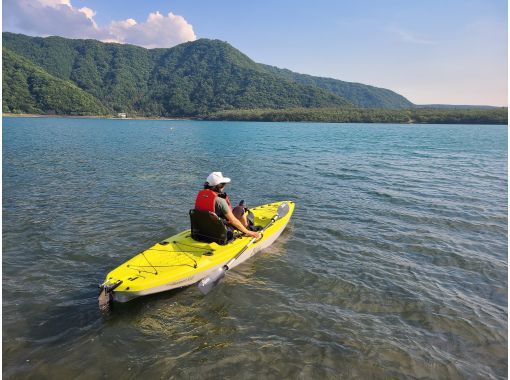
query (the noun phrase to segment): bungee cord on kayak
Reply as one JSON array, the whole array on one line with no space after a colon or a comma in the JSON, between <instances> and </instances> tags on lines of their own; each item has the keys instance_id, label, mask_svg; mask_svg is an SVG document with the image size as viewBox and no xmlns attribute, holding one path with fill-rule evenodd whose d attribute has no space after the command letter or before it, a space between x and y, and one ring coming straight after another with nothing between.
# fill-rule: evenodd
<instances>
[{"instance_id":1,"label":"bungee cord on kayak","mask_svg":"<svg viewBox=\"0 0 510 380\"><path fill-rule=\"evenodd\" d=\"M156 268L170 267L175 266L181 266L186 265L197 269L198 264L196 260L188 255L188 253L199 253L203 254L206 252L192 251L182 251L184 250L176 251L171 251L152 248L140 253L146 260L149 264L149 266L145 265L128 265L127 267L134 270L139 270L135 268L153 268L156 272L150 272L144 271L148 273L153 273L157 275L158 273ZM193 265L188 264L179 262L171 265L153 265L148 259L145 254L149 251L156 251L163 252L167 254L183 255L194 263Z\"/></svg>"}]
</instances>

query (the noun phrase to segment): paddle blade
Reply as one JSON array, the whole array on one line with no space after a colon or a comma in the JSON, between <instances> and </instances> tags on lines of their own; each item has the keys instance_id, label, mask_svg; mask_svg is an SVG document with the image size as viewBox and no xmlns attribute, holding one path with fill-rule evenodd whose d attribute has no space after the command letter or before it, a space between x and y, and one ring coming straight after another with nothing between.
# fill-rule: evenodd
<instances>
[{"instance_id":1,"label":"paddle blade","mask_svg":"<svg viewBox=\"0 0 510 380\"><path fill-rule=\"evenodd\" d=\"M113 297L111 293L112 292L108 292L107 288L102 288L98 297L99 308L101 314L106 316L109 315L112 309L113 301Z\"/></svg>"},{"instance_id":2,"label":"paddle blade","mask_svg":"<svg viewBox=\"0 0 510 380\"><path fill-rule=\"evenodd\" d=\"M277 214L279 219L282 218L288 214L289 210L289 204L286 202L280 205L277 210Z\"/></svg>"},{"instance_id":3,"label":"paddle blade","mask_svg":"<svg viewBox=\"0 0 510 380\"><path fill-rule=\"evenodd\" d=\"M216 270L209 276L203 279L198 283L198 287L201 293L205 295L209 293L225 275L227 269L225 267L221 267Z\"/></svg>"}]
</instances>

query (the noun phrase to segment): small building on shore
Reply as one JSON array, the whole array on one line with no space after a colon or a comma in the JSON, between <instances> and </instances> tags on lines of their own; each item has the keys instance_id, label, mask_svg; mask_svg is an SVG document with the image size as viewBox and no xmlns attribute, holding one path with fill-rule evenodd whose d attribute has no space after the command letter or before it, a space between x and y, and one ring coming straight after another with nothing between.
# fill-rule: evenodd
<instances>
[{"instance_id":1,"label":"small building on shore","mask_svg":"<svg viewBox=\"0 0 510 380\"><path fill-rule=\"evenodd\" d=\"M117 118L125 119L127 116L127 114L125 113L118 113L117 116Z\"/></svg>"}]
</instances>

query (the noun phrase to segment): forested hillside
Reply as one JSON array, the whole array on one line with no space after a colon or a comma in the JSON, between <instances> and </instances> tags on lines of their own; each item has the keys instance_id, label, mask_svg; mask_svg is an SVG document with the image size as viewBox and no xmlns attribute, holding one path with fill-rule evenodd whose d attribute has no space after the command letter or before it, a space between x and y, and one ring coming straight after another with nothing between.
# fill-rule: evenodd
<instances>
[{"instance_id":1,"label":"forested hillside","mask_svg":"<svg viewBox=\"0 0 510 380\"><path fill-rule=\"evenodd\" d=\"M19 113L78 115L103 115L108 113L107 109L96 99L70 82L54 77L38 67L7 49L2 48L3 60L3 91L2 106L3 112Z\"/></svg>"},{"instance_id":2,"label":"forested hillside","mask_svg":"<svg viewBox=\"0 0 510 380\"><path fill-rule=\"evenodd\" d=\"M317 77L309 75L296 73L286 69L282 69L272 66L260 65L266 70L279 76L300 84L319 87L347 99L357 107L370 108L378 108L397 109L414 107L412 103L404 97L390 90L362 84L358 83L347 82L331 78Z\"/></svg>"},{"instance_id":3,"label":"forested hillside","mask_svg":"<svg viewBox=\"0 0 510 380\"><path fill-rule=\"evenodd\" d=\"M166 49L146 49L138 46L99 42L95 40L76 40L57 37L33 37L5 32L3 36L3 112L70 115L113 115L123 111L131 117L190 117L217 120L318 121L341 122L453 123L491 123L502 124L507 122L507 109L450 109L439 106L432 108L422 108L414 105L402 96L390 90L328 78L315 77L257 63L227 43L217 40L202 39Z\"/></svg>"},{"instance_id":4,"label":"forested hillside","mask_svg":"<svg viewBox=\"0 0 510 380\"><path fill-rule=\"evenodd\" d=\"M71 81L79 87L98 99L113 112L126 112L142 116L192 116L225 109L248 108L270 108L348 106L349 102L337 95L314 86L305 86L264 71L253 61L225 42L204 39L179 45L170 49L147 49L130 45L108 44L93 40L73 40L57 37L39 38L3 32L4 45L58 78Z\"/></svg>"}]
</instances>

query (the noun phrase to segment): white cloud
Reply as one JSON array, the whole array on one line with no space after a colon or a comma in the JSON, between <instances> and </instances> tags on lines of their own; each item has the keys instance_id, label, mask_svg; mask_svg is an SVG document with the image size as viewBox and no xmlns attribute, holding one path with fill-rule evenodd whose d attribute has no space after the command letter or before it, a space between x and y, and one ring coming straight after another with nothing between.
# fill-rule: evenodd
<instances>
[{"instance_id":1,"label":"white cloud","mask_svg":"<svg viewBox=\"0 0 510 380\"><path fill-rule=\"evenodd\" d=\"M46 6L52 6L54 7L60 5L66 5L71 6L70 0L39 0L40 3Z\"/></svg>"},{"instance_id":2,"label":"white cloud","mask_svg":"<svg viewBox=\"0 0 510 380\"><path fill-rule=\"evenodd\" d=\"M83 7L77 10L80 12L81 12L87 16L87 18L91 19L91 21L96 14L96 12L91 9L87 7Z\"/></svg>"},{"instance_id":3,"label":"white cloud","mask_svg":"<svg viewBox=\"0 0 510 380\"><path fill-rule=\"evenodd\" d=\"M40 35L58 35L75 38L85 37L92 38L96 38L100 37L99 32L94 23L86 14L72 7L69 1L60 0L4 0L3 5L3 23L5 30Z\"/></svg>"},{"instance_id":4,"label":"white cloud","mask_svg":"<svg viewBox=\"0 0 510 380\"><path fill-rule=\"evenodd\" d=\"M181 16L175 15L171 12L164 16L158 12L150 13L145 23L138 23L133 19L129 19L122 21L115 21L110 24L109 29L110 33L118 38L119 42L130 43L150 48L174 46L182 42L188 41L192 41L196 39L192 26Z\"/></svg>"},{"instance_id":5,"label":"white cloud","mask_svg":"<svg viewBox=\"0 0 510 380\"><path fill-rule=\"evenodd\" d=\"M86 7L78 9L73 7L70 0L4 0L3 22L5 30L16 32L46 36L51 35L56 35L73 38L91 38L109 42L129 43L149 48L162 47L171 47L183 42L196 40L193 28L183 17L170 13L163 15L158 12L150 13L145 22L138 23L132 18L119 21L113 21L107 26L99 28L94 19L96 13L93 9Z\"/></svg>"}]
</instances>

